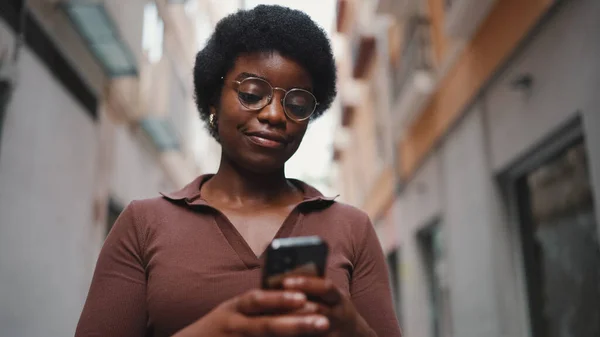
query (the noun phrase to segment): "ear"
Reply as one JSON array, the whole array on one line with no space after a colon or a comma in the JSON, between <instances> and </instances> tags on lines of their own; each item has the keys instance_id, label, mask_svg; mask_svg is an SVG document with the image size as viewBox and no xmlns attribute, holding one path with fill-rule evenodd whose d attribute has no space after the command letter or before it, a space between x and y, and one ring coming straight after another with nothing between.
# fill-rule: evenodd
<instances>
[{"instance_id":1,"label":"ear","mask_svg":"<svg viewBox=\"0 0 600 337\"><path fill-rule=\"evenodd\" d=\"M216 117L217 108L216 110L216 107L211 105L210 107L209 105L209 112L212 116L213 113Z\"/></svg>"}]
</instances>

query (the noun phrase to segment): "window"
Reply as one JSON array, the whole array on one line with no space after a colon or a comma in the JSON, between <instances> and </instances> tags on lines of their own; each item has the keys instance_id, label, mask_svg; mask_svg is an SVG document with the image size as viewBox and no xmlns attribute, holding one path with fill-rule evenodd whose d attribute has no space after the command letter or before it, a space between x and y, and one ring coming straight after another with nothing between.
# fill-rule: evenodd
<instances>
[{"instance_id":1,"label":"window","mask_svg":"<svg viewBox=\"0 0 600 337\"><path fill-rule=\"evenodd\" d=\"M451 335L449 296L449 291L446 272L446 257L444 243L443 233L440 226L437 222L418 233L418 240L420 243L428 285L430 304L430 315L432 331L432 337L447 337Z\"/></svg>"},{"instance_id":2,"label":"window","mask_svg":"<svg viewBox=\"0 0 600 337\"><path fill-rule=\"evenodd\" d=\"M147 4L144 8L144 15L143 30L142 43L143 49L151 63L155 63L161 60L163 53L164 24L158 12L157 5L153 2Z\"/></svg>"},{"instance_id":3,"label":"window","mask_svg":"<svg viewBox=\"0 0 600 337\"><path fill-rule=\"evenodd\" d=\"M402 323L402 317L401 294L401 285L400 283L401 277L399 273L400 271L399 267L400 259L399 257L400 253L399 249L397 249L388 254L387 259L388 268L389 272L390 280L393 296L394 305L397 317L399 322Z\"/></svg>"},{"instance_id":4,"label":"window","mask_svg":"<svg viewBox=\"0 0 600 337\"><path fill-rule=\"evenodd\" d=\"M7 107L10 97L11 89L11 85L9 81L4 79L0 79L0 140L1 142L4 120Z\"/></svg>"},{"instance_id":5,"label":"window","mask_svg":"<svg viewBox=\"0 0 600 337\"><path fill-rule=\"evenodd\" d=\"M550 152L540 163L518 176L514 183L517 196L523 259L524 261L531 327L533 337L551 337L570 336L587 337L600 336L600 250L594 206L592 188L590 183L588 161L585 143L581 137L557 151Z\"/></svg>"},{"instance_id":6,"label":"window","mask_svg":"<svg viewBox=\"0 0 600 337\"><path fill-rule=\"evenodd\" d=\"M116 221L122 212L123 208L115 199L111 198L109 199L108 208L107 220L106 235L108 235L109 234Z\"/></svg>"},{"instance_id":7,"label":"window","mask_svg":"<svg viewBox=\"0 0 600 337\"><path fill-rule=\"evenodd\" d=\"M399 98L409 80L419 72L429 72L433 67L432 57L431 32L431 25L428 17L415 16L408 19L405 29L400 55L398 59L393 61L391 74L393 103Z\"/></svg>"}]
</instances>

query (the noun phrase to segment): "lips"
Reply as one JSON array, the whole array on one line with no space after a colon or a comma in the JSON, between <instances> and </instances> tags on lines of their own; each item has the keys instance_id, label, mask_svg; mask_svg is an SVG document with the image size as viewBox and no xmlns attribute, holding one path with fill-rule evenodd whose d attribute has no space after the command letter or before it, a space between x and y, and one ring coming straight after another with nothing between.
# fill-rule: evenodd
<instances>
[{"instance_id":1,"label":"lips","mask_svg":"<svg viewBox=\"0 0 600 337\"><path fill-rule=\"evenodd\" d=\"M269 148L279 149L284 148L289 141L285 136L279 134L274 132L264 131L257 131L255 132L246 132L245 134L251 142L259 146Z\"/></svg>"}]
</instances>

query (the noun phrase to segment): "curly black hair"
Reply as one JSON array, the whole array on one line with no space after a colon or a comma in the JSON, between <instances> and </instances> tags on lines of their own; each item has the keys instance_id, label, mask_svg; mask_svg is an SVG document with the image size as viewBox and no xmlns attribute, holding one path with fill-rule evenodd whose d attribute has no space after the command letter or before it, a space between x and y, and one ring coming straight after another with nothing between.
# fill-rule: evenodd
<instances>
[{"instance_id":1,"label":"curly black hair","mask_svg":"<svg viewBox=\"0 0 600 337\"><path fill-rule=\"evenodd\" d=\"M241 10L222 19L216 26L215 30L204 48L197 54L194 69L194 87L196 102L202 120L208 122L210 113L208 108L217 104L223 87L223 78L234 65L236 58L243 53L275 51L296 61L307 70L313 80L313 93L320 104L311 119L315 119L328 109L336 96L336 68L330 42L323 30L304 12L276 5L260 5L251 10ZM211 134L216 138L216 131L206 123Z\"/></svg>"}]
</instances>

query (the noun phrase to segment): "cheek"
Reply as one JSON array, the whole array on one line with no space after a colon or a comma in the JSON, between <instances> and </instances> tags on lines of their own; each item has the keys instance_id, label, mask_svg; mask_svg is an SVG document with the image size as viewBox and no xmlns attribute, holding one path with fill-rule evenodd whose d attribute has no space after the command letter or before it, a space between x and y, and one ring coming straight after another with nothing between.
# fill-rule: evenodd
<instances>
[{"instance_id":1,"label":"cheek","mask_svg":"<svg viewBox=\"0 0 600 337\"><path fill-rule=\"evenodd\" d=\"M296 137L300 143L301 142L305 135L307 131L308 127L308 122L304 122L301 124L292 124L291 133L293 133L295 139Z\"/></svg>"},{"instance_id":2,"label":"cheek","mask_svg":"<svg viewBox=\"0 0 600 337\"><path fill-rule=\"evenodd\" d=\"M293 136L294 142L293 141L294 147L294 151L300 146L301 142L302 142L307 130L307 124L303 124L299 125L293 125L290 129L289 133Z\"/></svg>"},{"instance_id":3,"label":"cheek","mask_svg":"<svg viewBox=\"0 0 600 337\"><path fill-rule=\"evenodd\" d=\"M227 99L221 100L221 105L218 114L219 127L220 131L229 132L245 122L246 115L244 111L240 111L240 107L237 100Z\"/></svg>"}]
</instances>

